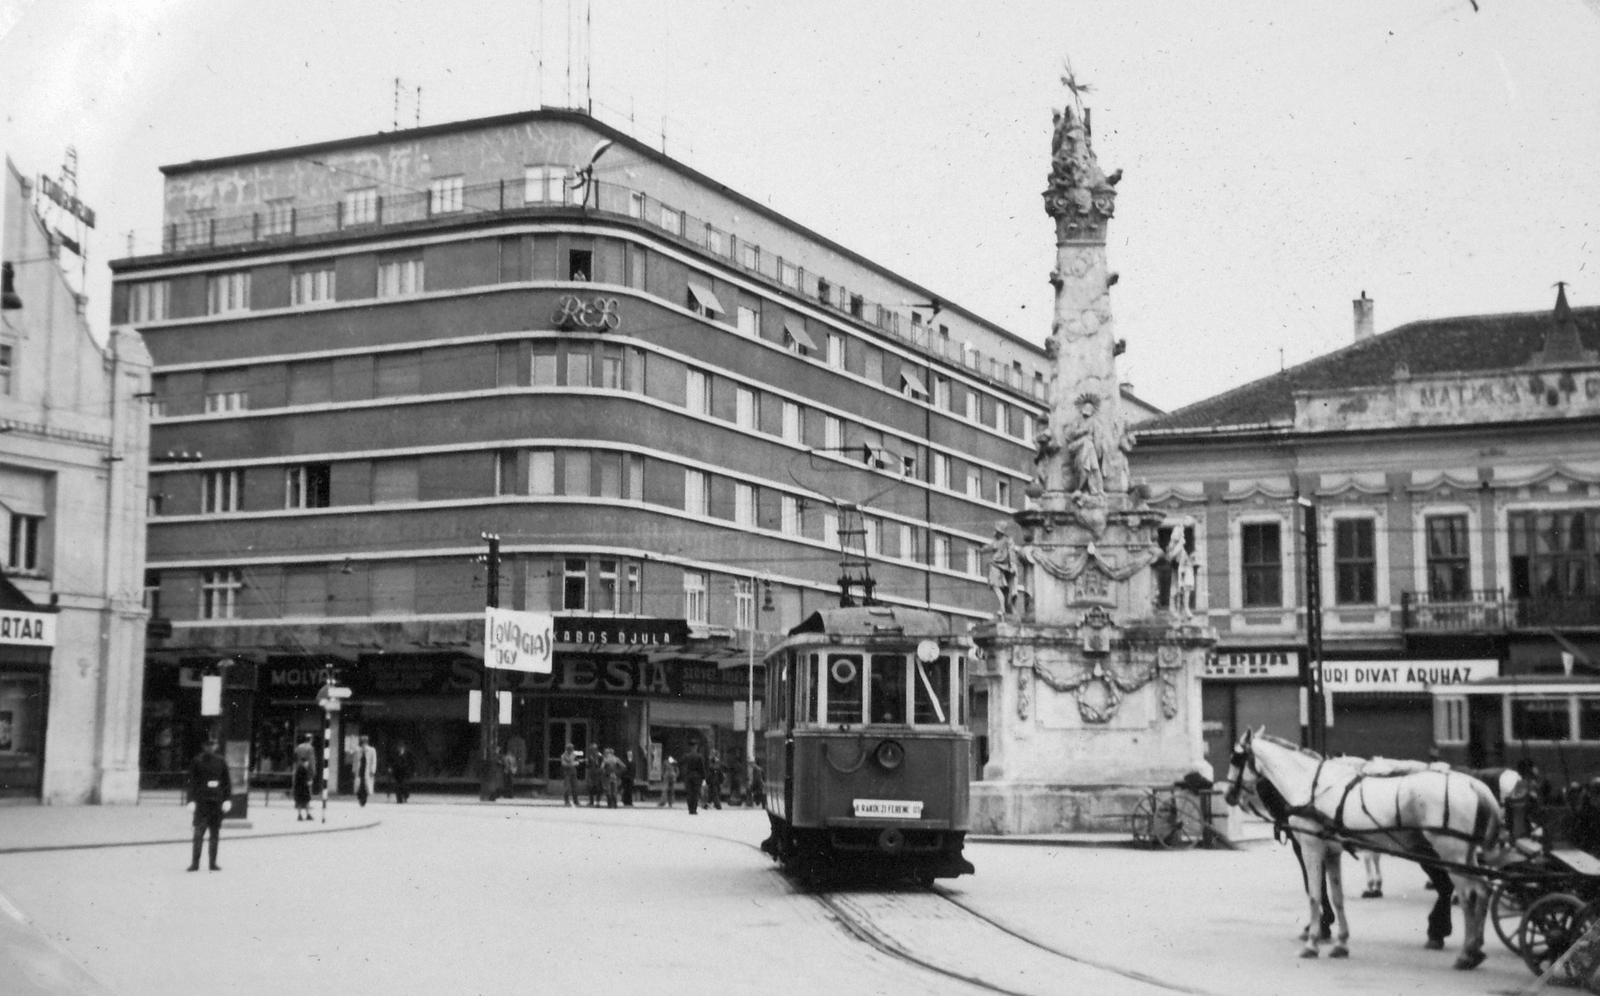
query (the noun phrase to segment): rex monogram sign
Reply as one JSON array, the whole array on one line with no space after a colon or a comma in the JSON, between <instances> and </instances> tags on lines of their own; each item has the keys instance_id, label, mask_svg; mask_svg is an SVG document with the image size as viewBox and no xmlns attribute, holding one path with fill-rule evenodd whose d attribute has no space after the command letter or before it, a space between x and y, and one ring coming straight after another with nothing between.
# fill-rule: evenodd
<instances>
[{"instance_id":1,"label":"rex monogram sign","mask_svg":"<svg viewBox=\"0 0 1600 996\"><path fill-rule=\"evenodd\" d=\"M552 318L552 323L556 328L567 331L580 330L603 330L616 331L620 326L619 302L617 298L596 296L587 298L569 294L558 298L557 309Z\"/></svg>"}]
</instances>

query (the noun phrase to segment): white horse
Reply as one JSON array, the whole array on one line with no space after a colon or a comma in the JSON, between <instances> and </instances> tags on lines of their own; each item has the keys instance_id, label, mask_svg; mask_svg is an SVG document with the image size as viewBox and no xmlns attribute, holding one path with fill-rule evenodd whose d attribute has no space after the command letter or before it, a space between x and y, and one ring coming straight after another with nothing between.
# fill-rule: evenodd
<instances>
[{"instance_id":1,"label":"white horse","mask_svg":"<svg viewBox=\"0 0 1600 996\"><path fill-rule=\"evenodd\" d=\"M1338 930L1332 956L1347 956L1348 926L1344 913L1339 855L1346 842L1404 855L1420 863L1443 862L1462 901L1465 937L1455 968L1470 969L1481 963L1489 886L1483 879L1462 870L1485 865L1485 855L1500 833L1500 810L1488 786L1466 774L1407 764L1391 775L1364 773L1360 759L1328 759L1263 733L1246 732L1237 744L1230 763L1228 803L1236 806L1242 793L1249 790L1268 802L1275 823L1286 826L1301 851L1312 925L1321 917L1323 876L1326 872ZM1318 931L1310 930L1301 957L1317 957Z\"/></svg>"}]
</instances>

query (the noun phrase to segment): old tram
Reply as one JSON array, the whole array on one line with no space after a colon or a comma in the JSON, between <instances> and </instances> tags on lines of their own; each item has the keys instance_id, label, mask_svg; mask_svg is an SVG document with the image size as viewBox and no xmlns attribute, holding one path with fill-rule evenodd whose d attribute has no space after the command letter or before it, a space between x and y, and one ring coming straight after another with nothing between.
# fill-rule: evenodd
<instances>
[{"instance_id":1,"label":"old tram","mask_svg":"<svg viewBox=\"0 0 1600 996\"><path fill-rule=\"evenodd\" d=\"M850 874L910 878L926 883L975 871L962 852L969 821L969 788L972 742L965 715L965 638L956 636L947 620L933 612L878 605L821 610L797 626L765 658L771 719L766 734L770 773L766 805L772 832L762 847L794 874L813 882Z\"/></svg>"}]
</instances>

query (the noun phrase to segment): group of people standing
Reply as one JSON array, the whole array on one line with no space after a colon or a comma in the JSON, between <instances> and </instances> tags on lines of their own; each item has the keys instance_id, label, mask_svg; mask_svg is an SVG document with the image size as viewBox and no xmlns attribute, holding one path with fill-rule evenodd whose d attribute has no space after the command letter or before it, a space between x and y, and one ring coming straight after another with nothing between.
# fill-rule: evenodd
<instances>
[{"instance_id":1,"label":"group of people standing","mask_svg":"<svg viewBox=\"0 0 1600 996\"><path fill-rule=\"evenodd\" d=\"M597 806L603 796L609 808L617 808L619 800L624 807L634 806L634 754L627 750L622 758L610 746L603 749L591 742L586 755L580 755L574 745L568 742L560 758L563 777L563 803L568 806L581 805L578 774L580 764L585 765L585 777L590 807Z\"/></svg>"},{"instance_id":2,"label":"group of people standing","mask_svg":"<svg viewBox=\"0 0 1600 996\"><path fill-rule=\"evenodd\" d=\"M612 748L591 744L586 754L580 754L573 743L567 743L560 759L563 778L563 803L567 806L581 806L579 767L583 766L589 806L595 807L603 797L609 808L617 808L619 798L623 806L632 807L635 791L635 768L633 751L627 751L620 758ZM703 804L721 810L728 770L719 753L713 749L709 758L701 754L698 743L691 743L681 762L670 754L664 759L662 788L657 807L673 807L680 777L689 814L695 815ZM761 774L759 766L752 764L745 794L746 805L754 805L760 792Z\"/></svg>"},{"instance_id":3,"label":"group of people standing","mask_svg":"<svg viewBox=\"0 0 1600 996\"><path fill-rule=\"evenodd\" d=\"M306 733L295 748L291 785L297 821L314 819L310 811L312 799L320 784L313 734ZM355 779L357 800L363 808L371 796L375 794L378 769L378 756L367 735L361 735L357 745L348 758ZM415 771L415 759L404 742L397 745L389 765L395 801L403 804L410 796L410 783Z\"/></svg>"}]
</instances>

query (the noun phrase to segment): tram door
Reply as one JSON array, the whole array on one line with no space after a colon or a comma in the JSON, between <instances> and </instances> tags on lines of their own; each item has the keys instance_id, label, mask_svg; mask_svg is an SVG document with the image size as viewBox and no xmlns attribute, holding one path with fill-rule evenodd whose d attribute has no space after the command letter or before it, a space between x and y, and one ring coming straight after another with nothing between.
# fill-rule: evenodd
<instances>
[{"instance_id":1,"label":"tram door","mask_svg":"<svg viewBox=\"0 0 1600 996\"><path fill-rule=\"evenodd\" d=\"M567 743L571 743L578 753L580 762L578 775L580 779L587 777L583 762L590 740L591 721L587 719L567 719L551 718L547 725L547 742L546 747L547 767L546 778L557 784L562 780L562 772L560 759Z\"/></svg>"}]
</instances>

